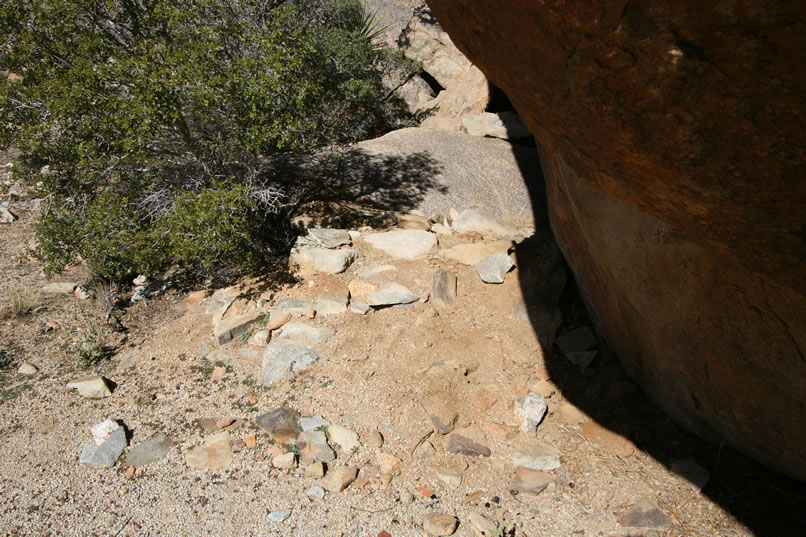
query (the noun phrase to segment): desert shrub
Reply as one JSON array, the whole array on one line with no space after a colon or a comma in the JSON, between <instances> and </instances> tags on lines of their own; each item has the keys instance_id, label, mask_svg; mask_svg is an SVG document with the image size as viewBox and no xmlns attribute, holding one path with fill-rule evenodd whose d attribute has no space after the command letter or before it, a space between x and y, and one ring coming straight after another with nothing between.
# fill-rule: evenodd
<instances>
[{"instance_id":1,"label":"desert shrub","mask_svg":"<svg viewBox=\"0 0 806 537\"><path fill-rule=\"evenodd\" d=\"M38 228L38 256L52 273L80 258L104 278L119 278L131 272L149 273L178 260L210 268L222 262L256 266L270 258L278 246L268 226L286 211L295 186L272 172L275 156L311 153L318 149L378 135L400 124L399 108L387 98L381 82L385 60L372 40L377 28L358 0L330 2L315 0L18 0L0 5L0 66L7 71L0 78L0 148L16 144L22 151L15 173L40 186L46 201Z\"/></svg>"},{"instance_id":2,"label":"desert shrub","mask_svg":"<svg viewBox=\"0 0 806 537\"><path fill-rule=\"evenodd\" d=\"M102 343L103 339L106 335L106 331L98 325L93 323L88 323L86 327L81 331L77 335L74 342L70 345L70 352L76 362L80 367L87 368L96 365L102 361L107 355Z\"/></svg>"}]
</instances>

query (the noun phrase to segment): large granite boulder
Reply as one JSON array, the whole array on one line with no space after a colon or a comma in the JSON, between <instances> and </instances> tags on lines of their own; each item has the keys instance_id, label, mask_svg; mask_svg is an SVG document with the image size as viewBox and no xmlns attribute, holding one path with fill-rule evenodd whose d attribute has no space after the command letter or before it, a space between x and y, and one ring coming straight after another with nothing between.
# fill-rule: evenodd
<instances>
[{"instance_id":1,"label":"large granite boulder","mask_svg":"<svg viewBox=\"0 0 806 537\"><path fill-rule=\"evenodd\" d=\"M545 174L551 224L559 243L609 341L634 377L679 422L704 436L721 437L765 463L806 480L806 314L806 218L806 148L806 69L806 4L751 1L722 3L661 0L646 3L594 0L587 2L529 1L429 0L429 4L455 44L508 96L537 139Z\"/></svg>"}]
</instances>

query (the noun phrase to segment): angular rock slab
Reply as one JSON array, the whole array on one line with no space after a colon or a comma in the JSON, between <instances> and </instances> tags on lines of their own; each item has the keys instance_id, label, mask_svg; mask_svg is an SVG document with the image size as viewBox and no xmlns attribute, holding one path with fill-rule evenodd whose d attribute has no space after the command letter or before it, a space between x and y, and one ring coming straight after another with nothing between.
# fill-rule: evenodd
<instances>
[{"instance_id":1,"label":"angular rock slab","mask_svg":"<svg viewBox=\"0 0 806 537\"><path fill-rule=\"evenodd\" d=\"M322 247L331 249L346 245L347 246L351 245L351 238L347 230L326 228L312 228L308 230L308 238L322 246Z\"/></svg>"},{"instance_id":2,"label":"angular rock slab","mask_svg":"<svg viewBox=\"0 0 806 537\"><path fill-rule=\"evenodd\" d=\"M127 445L125 430L122 426L118 425L116 429L112 431L100 445L85 445L82 450L79 461L83 465L96 468L105 467L112 467L123 452Z\"/></svg>"},{"instance_id":3,"label":"angular rock slab","mask_svg":"<svg viewBox=\"0 0 806 537\"><path fill-rule=\"evenodd\" d=\"M437 537L442 537L451 535L455 532L458 525L458 520L451 515L438 513L432 513L425 515L423 521L423 529L430 535Z\"/></svg>"},{"instance_id":4,"label":"angular rock slab","mask_svg":"<svg viewBox=\"0 0 806 537\"><path fill-rule=\"evenodd\" d=\"M419 296L400 284L393 282L386 285L376 292L367 297L367 305L374 307L378 307L412 303L419 300Z\"/></svg>"},{"instance_id":5,"label":"angular rock slab","mask_svg":"<svg viewBox=\"0 0 806 537\"><path fill-rule=\"evenodd\" d=\"M452 228L459 233L466 233L475 232L484 235L493 235L501 237L513 237L518 235L519 231L515 228L501 222L491 214L485 211L477 209L468 209L461 212L452 222Z\"/></svg>"},{"instance_id":6,"label":"angular rock slab","mask_svg":"<svg viewBox=\"0 0 806 537\"><path fill-rule=\"evenodd\" d=\"M170 450L176 443L163 433L157 433L131 449L126 457L125 462L131 466L139 468L157 461L165 457Z\"/></svg>"},{"instance_id":7,"label":"angular rock slab","mask_svg":"<svg viewBox=\"0 0 806 537\"><path fill-rule=\"evenodd\" d=\"M500 252L496 252L476 264L476 269L483 282L496 284L504 282L506 274L515 266L514 262L507 254Z\"/></svg>"},{"instance_id":8,"label":"angular rock slab","mask_svg":"<svg viewBox=\"0 0 806 537\"><path fill-rule=\"evenodd\" d=\"M318 297L315 308L317 315L332 315L346 312L348 307L348 301L346 298L334 297Z\"/></svg>"},{"instance_id":9,"label":"angular rock slab","mask_svg":"<svg viewBox=\"0 0 806 537\"><path fill-rule=\"evenodd\" d=\"M514 456L513 461L514 466L527 468L544 471L550 471L561 467L560 451L550 446L538 445L520 451Z\"/></svg>"},{"instance_id":10,"label":"angular rock slab","mask_svg":"<svg viewBox=\"0 0 806 537\"><path fill-rule=\"evenodd\" d=\"M362 238L373 247L382 251L395 258L412 260L429 252L435 249L437 245L437 238L435 234L422 230L396 230L392 231L366 235Z\"/></svg>"},{"instance_id":11,"label":"angular rock slab","mask_svg":"<svg viewBox=\"0 0 806 537\"><path fill-rule=\"evenodd\" d=\"M547 405L543 396L539 393L531 392L526 395L515 400L515 412L522 420L520 428L524 433L534 433L547 411Z\"/></svg>"},{"instance_id":12,"label":"angular rock slab","mask_svg":"<svg viewBox=\"0 0 806 537\"><path fill-rule=\"evenodd\" d=\"M78 285L73 282L55 282L46 285L41 288L42 292L54 294L72 294Z\"/></svg>"},{"instance_id":13,"label":"angular rock slab","mask_svg":"<svg viewBox=\"0 0 806 537\"><path fill-rule=\"evenodd\" d=\"M299 449L300 463L305 464L313 462L330 462L336 458L336 454L328 444L327 437L323 431L314 430L300 433L297 438L295 445Z\"/></svg>"},{"instance_id":14,"label":"angular rock slab","mask_svg":"<svg viewBox=\"0 0 806 537\"><path fill-rule=\"evenodd\" d=\"M466 455L480 457L478 456L489 457L491 454L491 450L486 446L464 436L455 433L450 436L448 446L446 450L449 453L458 453Z\"/></svg>"},{"instance_id":15,"label":"angular rock slab","mask_svg":"<svg viewBox=\"0 0 806 537\"><path fill-rule=\"evenodd\" d=\"M97 376L93 377L89 377L68 382L66 388L76 389L81 396L87 398L102 398L111 396L112 394L106 379L101 376Z\"/></svg>"},{"instance_id":16,"label":"angular rock slab","mask_svg":"<svg viewBox=\"0 0 806 537\"><path fill-rule=\"evenodd\" d=\"M219 469L224 468L230 464L233 457L231 449L223 448L213 448L206 446L200 446L190 450L185 453L185 460L188 467L199 469Z\"/></svg>"},{"instance_id":17,"label":"angular rock slab","mask_svg":"<svg viewBox=\"0 0 806 537\"><path fill-rule=\"evenodd\" d=\"M520 467L516 468L514 477L512 481L512 488L520 492L535 495L540 493L551 483L556 481L556 477L552 474L539 470L535 470L530 468Z\"/></svg>"},{"instance_id":18,"label":"angular rock slab","mask_svg":"<svg viewBox=\"0 0 806 537\"><path fill-rule=\"evenodd\" d=\"M248 332L257 319L262 313L255 311L246 314L218 320L214 325L214 339L220 345L235 339Z\"/></svg>"},{"instance_id":19,"label":"angular rock slab","mask_svg":"<svg viewBox=\"0 0 806 537\"><path fill-rule=\"evenodd\" d=\"M321 486L329 492L340 492L346 488L351 483L355 480L358 474L358 469L353 467L342 466L331 469L321 482Z\"/></svg>"},{"instance_id":20,"label":"angular rock slab","mask_svg":"<svg viewBox=\"0 0 806 537\"><path fill-rule=\"evenodd\" d=\"M267 432L272 440L279 444L287 445L295 442L299 434L299 413L292 409L285 407L279 407L263 414L256 418L256 425Z\"/></svg>"},{"instance_id":21,"label":"angular rock slab","mask_svg":"<svg viewBox=\"0 0 806 537\"><path fill-rule=\"evenodd\" d=\"M307 277L320 272L334 274L338 274L346 270L358 256L358 251L348 248L336 250L313 247L315 248L304 248L297 251L292 251L290 258L291 265L295 267L295 272L301 277Z\"/></svg>"},{"instance_id":22,"label":"angular rock slab","mask_svg":"<svg viewBox=\"0 0 806 537\"><path fill-rule=\"evenodd\" d=\"M457 295L457 278L455 274L445 269L437 269L434 273L432 280L431 299L438 305L444 307L449 307L453 305Z\"/></svg>"},{"instance_id":23,"label":"angular rock slab","mask_svg":"<svg viewBox=\"0 0 806 537\"><path fill-rule=\"evenodd\" d=\"M280 337L302 343L310 344L314 344L326 341L336 333L334 330L328 329L323 327L305 323L290 323L283 326Z\"/></svg>"},{"instance_id":24,"label":"angular rock slab","mask_svg":"<svg viewBox=\"0 0 806 537\"><path fill-rule=\"evenodd\" d=\"M292 373L303 370L319 361L323 357L319 352L307 347L279 342L273 342L267 346L262 358L261 378L263 384L270 384Z\"/></svg>"},{"instance_id":25,"label":"angular rock slab","mask_svg":"<svg viewBox=\"0 0 806 537\"><path fill-rule=\"evenodd\" d=\"M271 317L276 317L283 316L287 314L299 314L304 315L309 309L314 307L314 303L310 301L295 299L285 299L279 301L270 308L270 324L271 322Z\"/></svg>"}]
</instances>

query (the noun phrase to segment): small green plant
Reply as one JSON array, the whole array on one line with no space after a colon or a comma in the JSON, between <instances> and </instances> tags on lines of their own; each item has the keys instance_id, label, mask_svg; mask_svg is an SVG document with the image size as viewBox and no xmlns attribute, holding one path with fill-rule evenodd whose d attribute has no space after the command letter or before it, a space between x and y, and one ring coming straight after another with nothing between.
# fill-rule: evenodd
<instances>
[{"instance_id":1,"label":"small green plant","mask_svg":"<svg viewBox=\"0 0 806 537\"><path fill-rule=\"evenodd\" d=\"M14 346L8 346L0 349L0 370L7 369L11 367L19 358L21 355L21 351L18 347Z\"/></svg>"},{"instance_id":2,"label":"small green plant","mask_svg":"<svg viewBox=\"0 0 806 537\"><path fill-rule=\"evenodd\" d=\"M19 290L15 290L11 292L10 298L13 314L18 317L20 317L31 314L39 305L37 298L24 291Z\"/></svg>"},{"instance_id":3,"label":"small green plant","mask_svg":"<svg viewBox=\"0 0 806 537\"><path fill-rule=\"evenodd\" d=\"M326 388L332 384L333 380L331 379L327 379L323 381L319 384L320 389L321 388Z\"/></svg>"},{"instance_id":4,"label":"small green plant","mask_svg":"<svg viewBox=\"0 0 806 537\"><path fill-rule=\"evenodd\" d=\"M79 334L77 339L71 346L71 353L78 364L82 367L87 368L96 365L105 358L106 354L102 344L103 339L107 333L98 325L94 323L89 323L85 329Z\"/></svg>"}]
</instances>

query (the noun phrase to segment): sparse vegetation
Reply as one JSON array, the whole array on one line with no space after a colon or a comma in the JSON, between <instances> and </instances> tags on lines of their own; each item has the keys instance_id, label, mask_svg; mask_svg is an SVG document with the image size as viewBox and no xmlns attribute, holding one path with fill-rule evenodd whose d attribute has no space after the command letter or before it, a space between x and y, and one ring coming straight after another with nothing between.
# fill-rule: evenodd
<instances>
[{"instance_id":1,"label":"sparse vegetation","mask_svg":"<svg viewBox=\"0 0 806 537\"><path fill-rule=\"evenodd\" d=\"M20 317L31 314L39 305L39 301L36 297L25 291L19 290L15 290L10 293L10 302L13 315Z\"/></svg>"},{"instance_id":2,"label":"sparse vegetation","mask_svg":"<svg viewBox=\"0 0 806 537\"><path fill-rule=\"evenodd\" d=\"M70 348L70 352L79 366L84 368L88 368L96 365L107 356L102 344L103 339L106 335L106 331L96 323L88 323L85 329L78 334L76 339Z\"/></svg>"}]
</instances>

